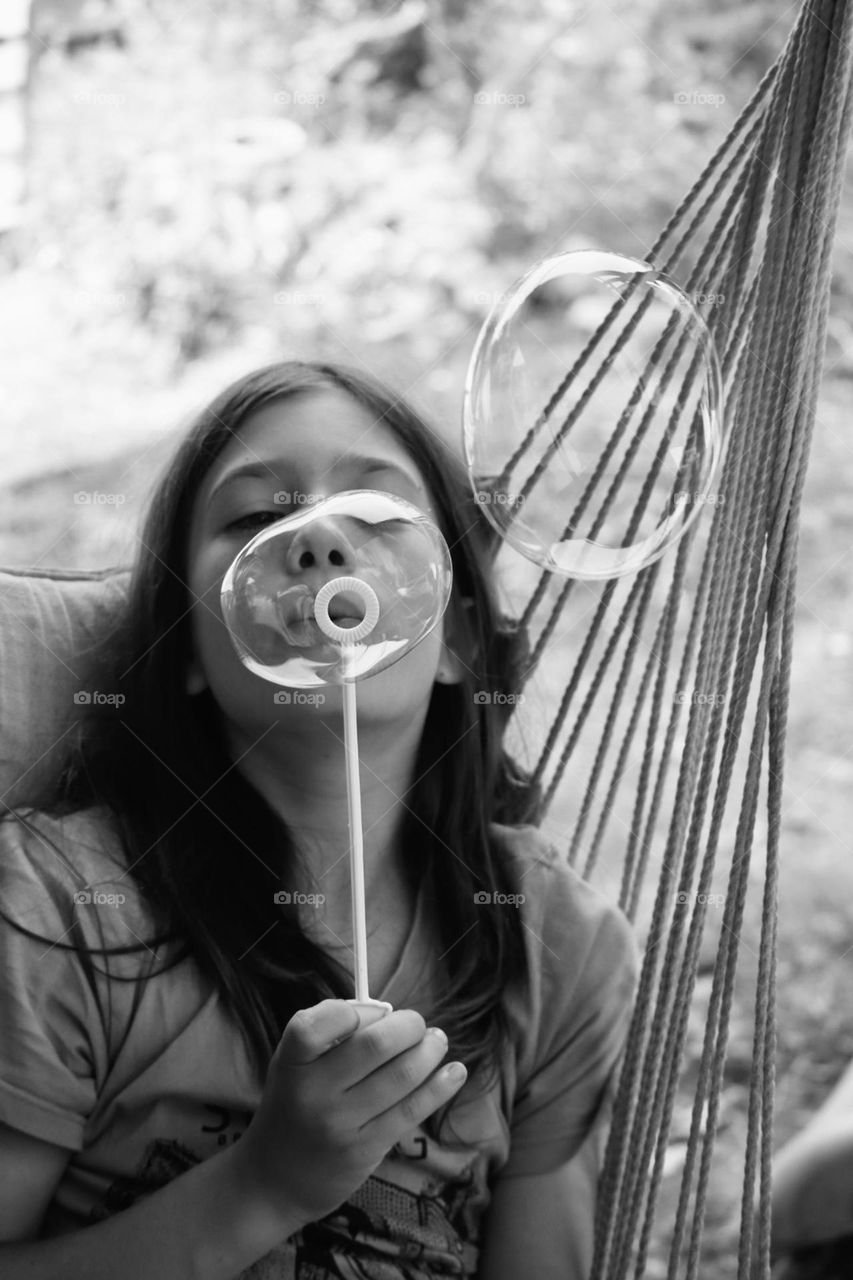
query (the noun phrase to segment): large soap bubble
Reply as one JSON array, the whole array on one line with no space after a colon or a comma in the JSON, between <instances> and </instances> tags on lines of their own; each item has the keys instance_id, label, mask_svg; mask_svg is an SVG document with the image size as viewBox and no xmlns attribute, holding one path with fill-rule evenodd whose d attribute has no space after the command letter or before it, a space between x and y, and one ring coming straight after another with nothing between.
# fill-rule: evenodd
<instances>
[{"instance_id":1,"label":"large soap bubble","mask_svg":"<svg viewBox=\"0 0 853 1280\"><path fill-rule=\"evenodd\" d=\"M535 265L492 310L479 335L469 367L463 411L464 449L472 487L490 522L511 546L544 568L579 578L604 579L638 571L656 560L682 536L701 512L724 501L715 487L723 451L721 376L715 346L698 306L723 301L711 293L691 298L649 264L607 252L582 250L549 258Z\"/></svg>"},{"instance_id":2,"label":"large soap bubble","mask_svg":"<svg viewBox=\"0 0 853 1280\"><path fill-rule=\"evenodd\" d=\"M264 529L241 550L224 577L221 593L222 613L239 657L250 671L274 683L297 689L343 683L380 672L401 658L433 629L446 609L452 585L451 557L441 532L426 514L401 498L371 489L338 493Z\"/></svg>"}]
</instances>

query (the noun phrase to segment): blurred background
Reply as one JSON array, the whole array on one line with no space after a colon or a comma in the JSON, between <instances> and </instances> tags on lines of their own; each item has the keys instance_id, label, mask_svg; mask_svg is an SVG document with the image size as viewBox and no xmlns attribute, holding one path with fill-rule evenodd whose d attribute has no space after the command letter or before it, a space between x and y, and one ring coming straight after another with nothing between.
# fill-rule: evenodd
<instances>
[{"instance_id":1,"label":"blurred background","mask_svg":"<svg viewBox=\"0 0 853 1280\"><path fill-rule=\"evenodd\" d=\"M438 0L356 4L346 0L3 0L0 29L0 566L90 569L129 562L140 510L155 476L188 418L232 379L268 361L289 357L342 359L388 379L432 418L459 448L463 383L477 332L495 299L541 255L595 245L642 258L783 45L799 7L766 0L639 0L581 5L559 0ZM851 734L853 479L850 419L853 339L853 187L848 171L838 236L826 368L803 511L797 628L783 831L777 1136L787 1138L827 1090L853 1053L850 1016L853 750ZM742 1132L752 1033L752 1001L744 994L733 1029L719 1139L724 1169L713 1189L707 1226L720 1234L716 1275L729 1275L731 1222L740 1189L734 1154ZM752 907L743 935L747 983L758 916ZM675 1131L668 1178L677 1185L679 1134ZM702 1012L691 1032L691 1053L701 1048ZM689 1088L675 1126L689 1123ZM647 1275L665 1274L657 1252Z\"/></svg>"}]
</instances>

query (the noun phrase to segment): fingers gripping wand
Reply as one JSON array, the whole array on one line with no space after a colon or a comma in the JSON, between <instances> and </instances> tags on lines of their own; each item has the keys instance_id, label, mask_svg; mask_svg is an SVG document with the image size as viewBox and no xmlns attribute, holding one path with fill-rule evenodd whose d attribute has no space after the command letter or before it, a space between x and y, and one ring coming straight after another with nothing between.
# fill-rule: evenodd
<instances>
[{"instance_id":1,"label":"fingers gripping wand","mask_svg":"<svg viewBox=\"0 0 853 1280\"><path fill-rule=\"evenodd\" d=\"M379 600L372 588L361 579L353 577L339 577L326 583L317 593L314 603L314 615L318 626L328 638L341 646L342 660L344 737L348 812L353 936L354 948L355 999L360 1003L384 1003L369 998L362 822L357 725L356 688L353 664L356 644L364 639L374 630L380 614ZM341 627L329 616L329 605L336 595L344 591L359 598L365 609L364 616L355 627Z\"/></svg>"}]
</instances>

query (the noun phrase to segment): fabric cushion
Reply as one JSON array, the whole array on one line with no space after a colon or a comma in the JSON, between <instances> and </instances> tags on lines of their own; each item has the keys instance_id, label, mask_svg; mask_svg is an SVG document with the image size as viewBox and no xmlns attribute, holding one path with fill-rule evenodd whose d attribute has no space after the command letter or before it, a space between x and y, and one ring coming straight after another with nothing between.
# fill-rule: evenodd
<instances>
[{"instance_id":1,"label":"fabric cushion","mask_svg":"<svg viewBox=\"0 0 853 1280\"><path fill-rule=\"evenodd\" d=\"M113 568L94 572L0 569L0 813L12 806L30 803L38 790L59 766L67 734L105 687L92 660L91 645L114 622L126 598L129 570Z\"/></svg>"}]
</instances>

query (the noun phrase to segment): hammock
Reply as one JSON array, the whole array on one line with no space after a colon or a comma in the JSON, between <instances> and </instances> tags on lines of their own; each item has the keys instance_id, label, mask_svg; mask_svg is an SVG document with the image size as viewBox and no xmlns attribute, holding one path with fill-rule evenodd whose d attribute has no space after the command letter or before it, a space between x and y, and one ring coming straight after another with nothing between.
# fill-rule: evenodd
<instances>
[{"instance_id":1,"label":"hammock","mask_svg":"<svg viewBox=\"0 0 853 1280\"><path fill-rule=\"evenodd\" d=\"M691 1280L699 1274L704 1222L766 744L766 849L737 1274L768 1278L775 1039L775 926L780 813L795 594L798 515L815 413L829 302L830 252L839 204L851 108L853 0L810 0L803 7L781 55L656 241L649 259L691 293L714 286L715 303L705 317L720 353L730 434L719 484L727 499L692 525L673 552L635 575L614 625L616 581L606 583L538 757L523 817L544 822L612 663L611 698L580 804L575 790L569 860L588 877L596 867L608 824L630 790L619 899L630 918L636 919L652 848L664 848L636 1004L620 1078L599 1196L593 1276L600 1280L646 1273L715 868L728 880L666 1277ZM588 585L543 574L520 610L530 641L529 680L572 596L587 608ZM745 779L733 838L717 869L720 829L753 693ZM517 467L539 426L548 419L558 442L571 430L572 413L557 425L560 399L579 371L575 366L510 461ZM582 353L587 373L610 352L618 304ZM608 605L607 644L580 706L578 690ZM676 747L681 756L663 843L656 829ZM714 698L690 700L686 735L678 726L686 705L673 690L714 691ZM631 689L633 700L618 751L611 750L617 717ZM642 738L639 774L632 780L625 765L635 737ZM655 603L652 642L641 641L650 601ZM684 259L698 244L702 248L685 277ZM515 709L508 732L518 732L525 713ZM614 659L623 637L627 643L617 675ZM685 598L693 605L689 618L678 619Z\"/></svg>"}]
</instances>

